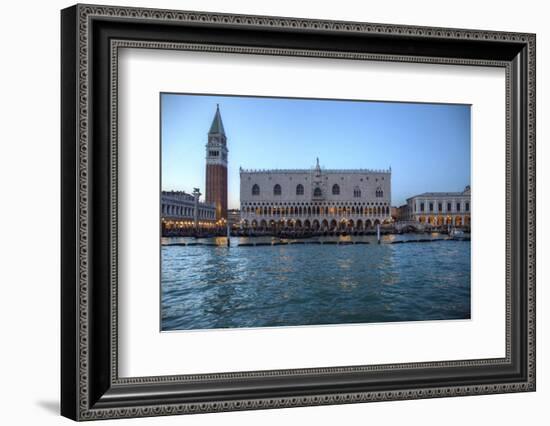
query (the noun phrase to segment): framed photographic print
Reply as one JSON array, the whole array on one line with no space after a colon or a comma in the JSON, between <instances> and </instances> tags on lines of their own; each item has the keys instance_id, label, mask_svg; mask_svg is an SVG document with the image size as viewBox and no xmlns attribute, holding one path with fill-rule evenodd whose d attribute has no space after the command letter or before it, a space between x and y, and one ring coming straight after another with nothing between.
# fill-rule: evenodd
<instances>
[{"instance_id":1,"label":"framed photographic print","mask_svg":"<svg viewBox=\"0 0 550 426\"><path fill-rule=\"evenodd\" d=\"M62 42L62 414L75 420L84 420L530 391L535 391L535 36L531 34L84 5L77 5L61 11Z\"/></svg>"}]
</instances>

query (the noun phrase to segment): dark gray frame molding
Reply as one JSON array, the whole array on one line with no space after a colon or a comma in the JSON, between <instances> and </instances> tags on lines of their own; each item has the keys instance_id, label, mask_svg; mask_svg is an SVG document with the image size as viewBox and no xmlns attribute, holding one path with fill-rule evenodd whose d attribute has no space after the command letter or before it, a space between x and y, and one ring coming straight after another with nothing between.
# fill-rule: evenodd
<instances>
[{"instance_id":1,"label":"dark gray frame molding","mask_svg":"<svg viewBox=\"0 0 550 426\"><path fill-rule=\"evenodd\" d=\"M530 34L237 15L86 5L77 5L62 11L62 286L61 290L62 340L61 414L76 420L129 417L407 399L527 391L535 391L535 36ZM117 126L118 50L122 48L169 49L286 56L306 56L352 60L411 62L500 67L506 69L506 354L505 358L437 362L357 366L329 366L325 368L129 378L118 378L117 273Z\"/></svg>"}]
</instances>

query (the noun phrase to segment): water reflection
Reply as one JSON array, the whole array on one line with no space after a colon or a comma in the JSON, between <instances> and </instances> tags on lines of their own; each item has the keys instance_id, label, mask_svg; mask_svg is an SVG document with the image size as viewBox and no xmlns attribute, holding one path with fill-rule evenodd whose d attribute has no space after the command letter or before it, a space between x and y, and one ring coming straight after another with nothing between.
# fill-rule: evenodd
<instances>
[{"instance_id":1,"label":"water reflection","mask_svg":"<svg viewBox=\"0 0 550 426\"><path fill-rule=\"evenodd\" d=\"M466 241L440 241L441 235L422 235L423 239L429 238L437 241L425 243L392 244L395 240L419 239L418 234L385 235L378 245L375 236L347 237L318 237L315 242L294 244L288 241L281 245L274 245L281 241L270 237L253 238L231 238L229 248L225 236L205 241L182 238L163 239L161 284L162 288L162 330L173 330L353 323L447 319L464 319L470 317L470 243ZM270 243L257 246L243 245L253 243Z\"/></svg>"}]
</instances>

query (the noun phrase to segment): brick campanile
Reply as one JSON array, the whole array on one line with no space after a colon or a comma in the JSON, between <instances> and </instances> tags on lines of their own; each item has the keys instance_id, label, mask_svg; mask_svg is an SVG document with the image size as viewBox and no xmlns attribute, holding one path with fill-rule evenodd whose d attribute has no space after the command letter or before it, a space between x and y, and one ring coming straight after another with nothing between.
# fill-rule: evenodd
<instances>
[{"instance_id":1,"label":"brick campanile","mask_svg":"<svg viewBox=\"0 0 550 426\"><path fill-rule=\"evenodd\" d=\"M214 203L216 206L216 220L223 219L227 220L227 205L228 201L227 176L228 152L227 145L227 141L218 104L216 111L208 136L208 142L206 145L206 194L205 198L207 203Z\"/></svg>"}]
</instances>

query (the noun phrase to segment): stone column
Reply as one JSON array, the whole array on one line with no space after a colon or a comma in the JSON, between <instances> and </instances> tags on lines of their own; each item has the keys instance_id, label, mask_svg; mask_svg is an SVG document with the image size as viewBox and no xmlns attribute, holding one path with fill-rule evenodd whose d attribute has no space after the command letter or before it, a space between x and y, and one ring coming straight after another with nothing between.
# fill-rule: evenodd
<instances>
[{"instance_id":1,"label":"stone column","mask_svg":"<svg viewBox=\"0 0 550 426\"><path fill-rule=\"evenodd\" d=\"M198 221L199 211L199 199L201 195L199 188L194 188L193 194L194 198L194 208L193 215L195 231L198 231L198 227L199 225Z\"/></svg>"}]
</instances>

